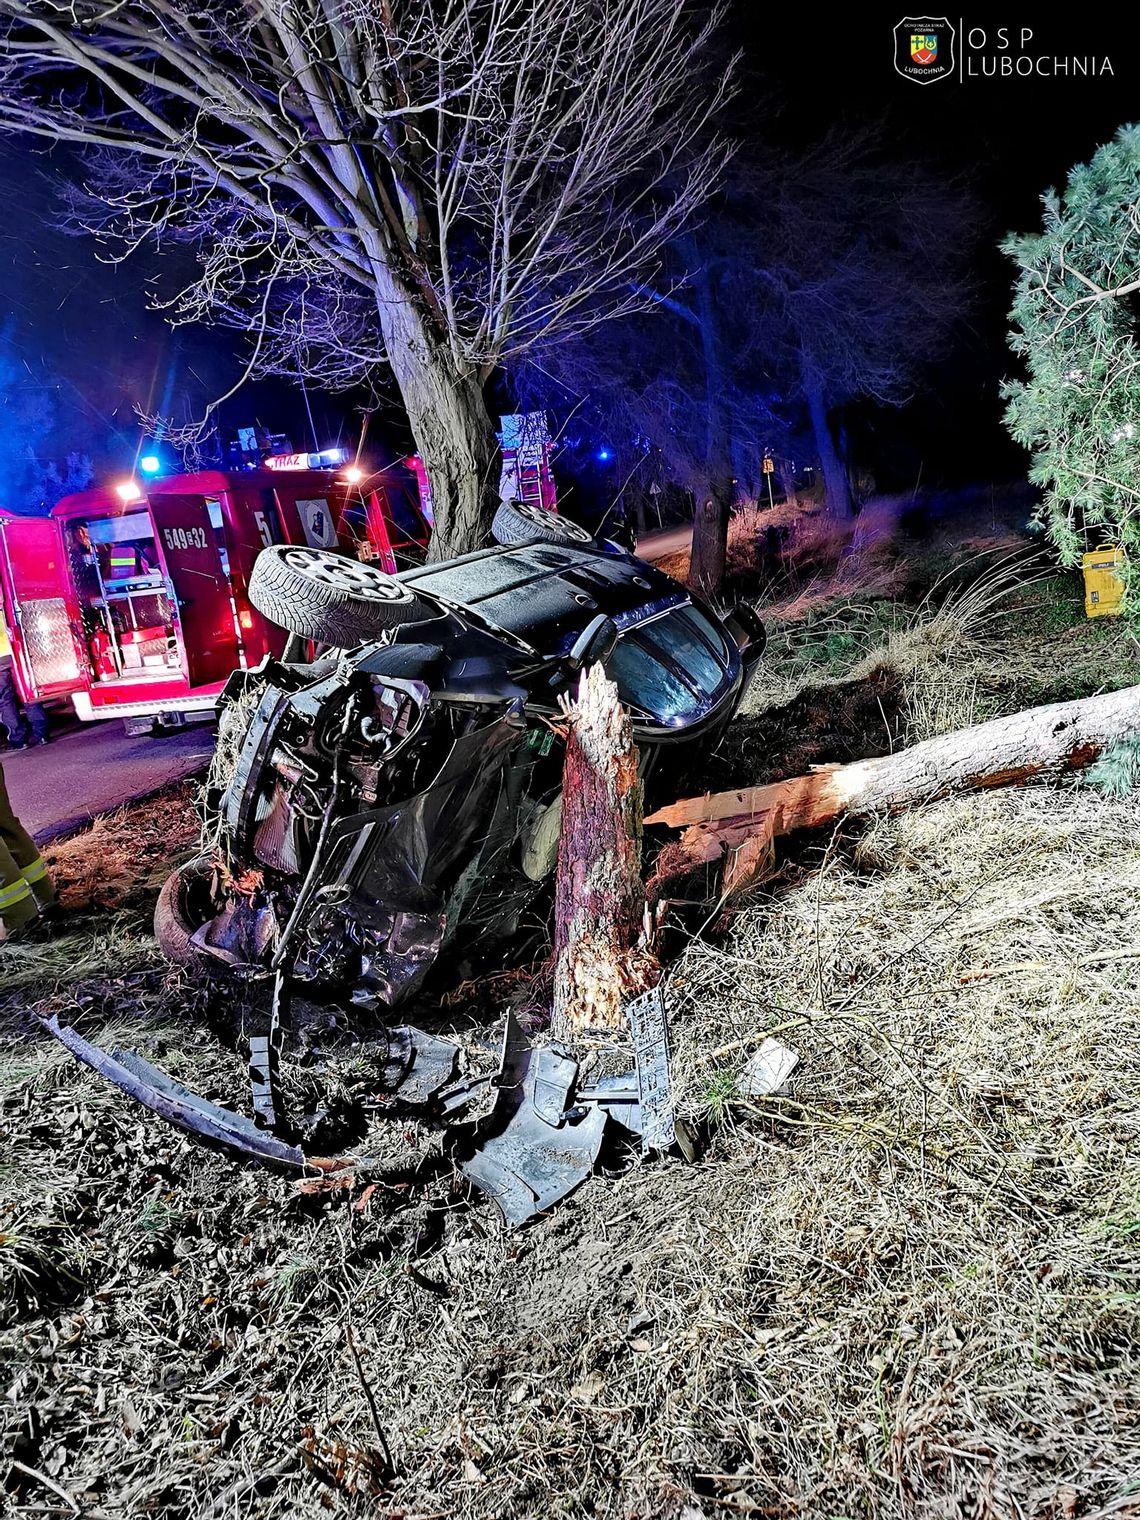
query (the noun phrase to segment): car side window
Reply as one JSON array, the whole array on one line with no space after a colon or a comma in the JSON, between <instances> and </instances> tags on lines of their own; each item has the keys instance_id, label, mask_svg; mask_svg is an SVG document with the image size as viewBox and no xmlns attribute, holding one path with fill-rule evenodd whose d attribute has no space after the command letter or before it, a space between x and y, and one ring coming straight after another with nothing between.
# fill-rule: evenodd
<instances>
[{"instance_id":1,"label":"car side window","mask_svg":"<svg viewBox=\"0 0 1140 1520\"><path fill-rule=\"evenodd\" d=\"M637 708L665 723L678 721L690 715L699 705L694 693L641 642L641 637L631 632L620 639L605 663L607 673L616 683L623 703Z\"/></svg>"},{"instance_id":2,"label":"car side window","mask_svg":"<svg viewBox=\"0 0 1140 1520\"><path fill-rule=\"evenodd\" d=\"M664 654L667 660L679 667L704 696L711 696L721 685L725 676L723 645L712 626L694 607L676 609L646 626L638 635L649 645ZM722 654L719 659L713 652L719 648Z\"/></svg>"},{"instance_id":3,"label":"car side window","mask_svg":"<svg viewBox=\"0 0 1140 1520\"><path fill-rule=\"evenodd\" d=\"M722 689L730 668L730 655L714 626L695 607L676 607L664 615L629 629L621 638L606 662L607 673L617 683L623 702L636 707L669 726L698 715L703 705Z\"/></svg>"}]
</instances>

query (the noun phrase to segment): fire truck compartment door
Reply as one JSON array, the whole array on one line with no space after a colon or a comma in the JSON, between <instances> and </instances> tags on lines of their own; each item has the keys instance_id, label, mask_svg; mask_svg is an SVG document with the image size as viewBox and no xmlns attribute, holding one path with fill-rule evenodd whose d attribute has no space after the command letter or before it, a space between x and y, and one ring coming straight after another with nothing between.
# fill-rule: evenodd
<instances>
[{"instance_id":1,"label":"fire truck compartment door","mask_svg":"<svg viewBox=\"0 0 1140 1520\"><path fill-rule=\"evenodd\" d=\"M10 637L17 688L25 702L75 692L84 685L75 638L68 608L69 595L66 556L57 522L48 518L6 519L0 520L0 584L3 594L3 615Z\"/></svg>"},{"instance_id":2,"label":"fire truck compartment door","mask_svg":"<svg viewBox=\"0 0 1140 1520\"><path fill-rule=\"evenodd\" d=\"M230 584L224 572L205 497L192 495L155 494L148 497L159 555L175 602L180 628L179 649L182 668L192 687L225 679L240 663Z\"/></svg>"}]
</instances>

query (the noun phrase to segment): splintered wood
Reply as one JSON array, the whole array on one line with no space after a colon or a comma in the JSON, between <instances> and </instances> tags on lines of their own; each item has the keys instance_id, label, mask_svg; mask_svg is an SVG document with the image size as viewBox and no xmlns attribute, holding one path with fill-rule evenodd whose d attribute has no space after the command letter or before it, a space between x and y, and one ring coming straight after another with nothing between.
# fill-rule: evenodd
<instances>
[{"instance_id":1,"label":"splintered wood","mask_svg":"<svg viewBox=\"0 0 1140 1520\"><path fill-rule=\"evenodd\" d=\"M1051 704L993 720L919 743L898 753L839 766L818 768L808 775L774 783L683 800L657 811L645 821L684 829L669 861L669 876L723 860L722 892L726 897L763 879L774 866L774 838L797 829L819 827L846 813L857 816L878 811L896 811L960 791L1024 783L1084 768L1111 744L1140 734L1140 686L1077 701Z\"/></svg>"},{"instance_id":2,"label":"splintered wood","mask_svg":"<svg viewBox=\"0 0 1140 1520\"><path fill-rule=\"evenodd\" d=\"M656 960L644 944L645 896L641 878L642 793L631 728L614 685L597 665L581 675L577 699L567 710L568 729L556 887L553 1033L566 1040L591 1030L623 1029L622 1004L654 984L658 970Z\"/></svg>"}]
</instances>

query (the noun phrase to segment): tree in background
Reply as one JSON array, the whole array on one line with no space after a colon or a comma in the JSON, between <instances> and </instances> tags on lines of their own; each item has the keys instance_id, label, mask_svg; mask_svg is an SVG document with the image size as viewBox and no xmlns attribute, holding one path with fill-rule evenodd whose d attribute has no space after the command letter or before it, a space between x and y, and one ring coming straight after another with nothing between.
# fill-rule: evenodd
<instances>
[{"instance_id":1,"label":"tree in background","mask_svg":"<svg viewBox=\"0 0 1140 1520\"><path fill-rule=\"evenodd\" d=\"M944 351L953 327L968 307L971 292L965 268L970 246L971 206L962 189L931 174L929 165L885 159L877 135L831 133L815 147L781 165L778 173L755 181L752 192L762 234L758 240L756 289L766 362L803 406L822 471L829 510L839 518L851 516L853 507L843 435L832 428L843 407L860 398L894 406L906 401L923 367Z\"/></svg>"},{"instance_id":2,"label":"tree in background","mask_svg":"<svg viewBox=\"0 0 1140 1520\"><path fill-rule=\"evenodd\" d=\"M735 173L696 228L673 239L656 284L640 288L652 298L652 307L550 353L540 351L519 380L528 405L548 405L557 412L573 411L614 453L615 473L629 496L675 481L692 495L701 529L694 536L693 583L704 595L716 594L723 572L728 513L734 500L760 488L763 452L785 425L775 412L771 385L758 339L754 244L757 230L743 219L749 209L734 196Z\"/></svg>"},{"instance_id":3,"label":"tree in background","mask_svg":"<svg viewBox=\"0 0 1140 1520\"><path fill-rule=\"evenodd\" d=\"M195 246L200 272L169 304L174 320L225 321L252 334L254 371L297 375L337 388L366 380L384 363L394 376L434 489L436 557L456 553L479 542L496 495L495 439L482 388L494 369L536 344L572 337L640 304L635 288L714 183L724 152L709 128L725 84L708 82L706 55L720 12L676 0L326 0L223 0L205 8L189 0L70 0L0 0L0 127L87 150L88 194L77 206L79 223L121 249L178 239Z\"/></svg>"},{"instance_id":4,"label":"tree in background","mask_svg":"<svg viewBox=\"0 0 1140 1520\"><path fill-rule=\"evenodd\" d=\"M1140 353L1136 332L1140 295L1140 126L1125 126L1084 165L1073 167L1063 194L1050 189L1043 197L1043 228L1040 233L1008 236L1001 246L1019 268L1011 317L1010 346L1025 362L1029 378L1006 383L1006 422L1014 438L1033 451L1030 479L1046 491L1039 517L1064 566L1078 565L1081 553L1106 541L1124 548L1133 565L1140 550Z\"/></svg>"},{"instance_id":5,"label":"tree in background","mask_svg":"<svg viewBox=\"0 0 1140 1520\"><path fill-rule=\"evenodd\" d=\"M740 152L697 227L673 237L653 294L653 309L553 353L531 352L528 404L576 405L618 452L637 440L628 467L663 469L693 492L698 510L690 577L699 591L714 594L722 579L728 508L734 496L760 492L763 451L813 440L832 513L845 518L853 512L841 412L860 397L895 406L905 402L925 363L938 356L968 305L969 201L957 187L884 157L877 135L834 135L798 154Z\"/></svg>"}]
</instances>

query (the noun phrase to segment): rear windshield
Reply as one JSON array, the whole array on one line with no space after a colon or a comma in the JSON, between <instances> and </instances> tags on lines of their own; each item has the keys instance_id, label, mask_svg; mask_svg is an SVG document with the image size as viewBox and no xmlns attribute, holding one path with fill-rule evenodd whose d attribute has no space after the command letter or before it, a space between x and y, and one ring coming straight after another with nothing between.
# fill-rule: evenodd
<instances>
[{"instance_id":1,"label":"rear windshield","mask_svg":"<svg viewBox=\"0 0 1140 1520\"><path fill-rule=\"evenodd\" d=\"M625 632L606 662L607 673L617 683L623 702L646 712L669 727L694 719L720 694L730 675L731 657L720 635L706 617L693 607L681 607Z\"/></svg>"}]
</instances>

